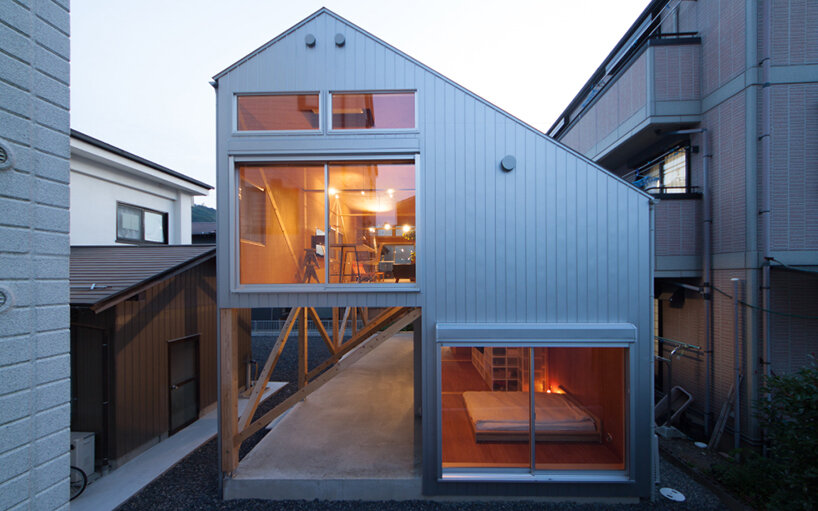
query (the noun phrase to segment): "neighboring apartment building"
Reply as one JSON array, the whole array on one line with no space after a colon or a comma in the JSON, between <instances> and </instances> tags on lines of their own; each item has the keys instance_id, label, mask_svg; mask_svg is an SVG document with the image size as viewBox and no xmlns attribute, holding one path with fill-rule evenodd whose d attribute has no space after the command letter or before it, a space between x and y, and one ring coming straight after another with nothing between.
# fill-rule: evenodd
<instances>
[{"instance_id":1,"label":"neighboring apartment building","mask_svg":"<svg viewBox=\"0 0 818 511\"><path fill-rule=\"evenodd\" d=\"M68 1L34 0L27 2L0 2L0 163L0 509L68 509L70 390L69 330L69 20Z\"/></svg>"},{"instance_id":2,"label":"neighboring apartment building","mask_svg":"<svg viewBox=\"0 0 818 511\"><path fill-rule=\"evenodd\" d=\"M71 245L158 244L191 244L191 210L194 196L205 196L214 187L79 132L71 130Z\"/></svg>"},{"instance_id":3,"label":"neighboring apartment building","mask_svg":"<svg viewBox=\"0 0 818 511\"><path fill-rule=\"evenodd\" d=\"M710 432L738 373L742 375L740 436L746 444L758 445L763 438L752 416L751 401L758 397L762 373L785 373L801 367L818 348L818 307L818 140L818 2L780 0L752 2L653 0L549 131L550 135L655 196L655 271L657 336L699 346L702 350L688 349L672 362L672 384L684 386L695 398L687 418ZM656 368L664 389L668 384L668 365L660 362ZM657 342L657 354L667 357L677 343ZM734 311L738 310L738 332L734 327ZM731 300L736 285L740 303Z\"/></svg>"}]
</instances>

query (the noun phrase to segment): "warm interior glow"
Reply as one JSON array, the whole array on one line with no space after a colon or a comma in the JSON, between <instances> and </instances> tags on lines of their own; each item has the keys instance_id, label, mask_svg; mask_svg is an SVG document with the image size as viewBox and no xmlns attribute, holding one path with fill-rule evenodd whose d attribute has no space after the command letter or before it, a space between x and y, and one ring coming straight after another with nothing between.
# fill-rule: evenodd
<instances>
[{"instance_id":1,"label":"warm interior glow","mask_svg":"<svg viewBox=\"0 0 818 511\"><path fill-rule=\"evenodd\" d=\"M332 129L407 129L415 127L415 109L414 92L406 93L366 93L362 94L338 93L332 94Z\"/></svg>"},{"instance_id":2,"label":"warm interior glow","mask_svg":"<svg viewBox=\"0 0 818 511\"><path fill-rule=\"evenodd\" d=\"M442 457L444 471L462 468L526 468L530 467L532 402L534 407L535 466L539 470L621 470L625 468L626 438L626 391L625 362L627 350L623 348L459 347L441 349ZM533 396L528 389L533 386Z\"/></svg>"},{"instance_id":3,"label":"warm interior glow","mask_svg":"<svg viewBox=\"0 0 818 511\"><path fill-rule=\"evenodd\" d=\"M237 97L237 130L242 131L302 130L319 130L319 94L283 94L281 95L241 95Z\"/></svg>"}]
</instances>

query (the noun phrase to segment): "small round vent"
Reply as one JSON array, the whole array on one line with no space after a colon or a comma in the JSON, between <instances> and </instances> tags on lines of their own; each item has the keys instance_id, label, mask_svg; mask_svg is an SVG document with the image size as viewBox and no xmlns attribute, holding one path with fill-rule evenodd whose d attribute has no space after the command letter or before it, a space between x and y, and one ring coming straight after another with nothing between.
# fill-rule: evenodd
<instances>
[{"instance_id":1,"label":"small round vent","mask_svg":"<svg viewBox=\"0 0 818 511\"><path fill-rule=\"evenodd\" d=\"M10 290L4 287L0 287L0 313L1 313L10 308L13 304L13 296Z\"/></svg>"},{"instance_id":2,"label":"small round vent","mask_svg":"<svg viewBox=\"0 0 818 511\"><path fill-rule=\"evenodd\" d=\"M0 140L0 170L5 170L11 168L13 164L13 154L11 148L4 141Z\"/></svg>"}]
</instances>

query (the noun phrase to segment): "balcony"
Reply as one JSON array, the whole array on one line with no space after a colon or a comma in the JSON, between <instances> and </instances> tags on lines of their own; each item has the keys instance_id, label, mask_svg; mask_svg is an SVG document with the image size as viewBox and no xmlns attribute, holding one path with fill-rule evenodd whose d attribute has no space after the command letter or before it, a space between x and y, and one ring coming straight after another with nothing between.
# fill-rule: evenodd
<instances>
[{"instance_id":1,"label":"balcony","mask_svg":"<svg viewBox=\"0 0 818 511\"><path fill-rule=\"evenodd\" d=\"M694 33L664 34L647 39L624 55L619 62L608 63L577 97L550 132L552 136L586 156L610 168L616 168L618 161L603 161L617 153L632 153L639 147L646 147L656 142L657 130L671 130L692 126L699 122L701 114L700 76L701 72L701 39Z\"/></svg>"}]
</instances>

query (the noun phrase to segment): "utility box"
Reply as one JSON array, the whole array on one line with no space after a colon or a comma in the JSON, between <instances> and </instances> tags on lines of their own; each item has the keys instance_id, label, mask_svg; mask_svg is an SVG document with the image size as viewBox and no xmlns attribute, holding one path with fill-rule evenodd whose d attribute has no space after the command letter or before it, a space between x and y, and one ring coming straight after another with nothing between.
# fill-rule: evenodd
<instances>
[{"instance_id":1,"label":"utility box","mask_svg":"<svg viewBox=\"0 0 818 511\"><path fill-rule=\"evenodd\" d=\"M92 432L71 432L70 451L70 464L79 468L84 471L87 477L94 473L94 466L95 452L94 444L95 434Z\"/></svg>"}]
</instances>

